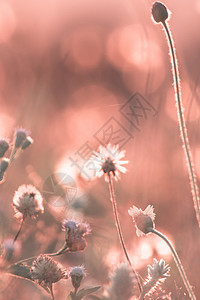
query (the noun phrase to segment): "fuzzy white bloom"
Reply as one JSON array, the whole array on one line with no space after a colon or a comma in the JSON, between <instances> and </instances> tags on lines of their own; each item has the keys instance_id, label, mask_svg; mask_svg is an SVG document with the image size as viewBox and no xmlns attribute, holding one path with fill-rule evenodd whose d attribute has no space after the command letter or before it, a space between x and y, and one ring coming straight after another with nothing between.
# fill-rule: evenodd
<instances>
[{"instance_id":1,"label":"fuzzy white bloom","mask_svg":"<svg viewBox=\"0 0 200 300\"><path fill-rule=\"evenodd\" d=\"M134 206L129 209L128 211L129 215L133 218L134 224L135 222L136 232L137 236L141 236L150 232L150 229L154 228L155 224L154 226L155 215L153 206L149 205L148 205L146 209L144 211Z\"/></svg>"},{"instance_id":2,"label":"fuzzy white bloom","mask_svg":"<svg viewBox=\"0 0 200 300\"><path fill-rule=\"evenodd\" d=\"M31 267L31 275L32 279L36 280L39 284L43 283L47 287L51 288L52 284L53 283L57 282L62 279L66 279L68 278L67 271L63 268L61 264L58 263L48 256L46 255L39 255L33 263Z\"/></svg>"},{"instance_id":3,"label":"fuzzy white bloom","mask_svg":"<svg viewBox=\"0 0 200 300\"><path fill-rule=\"evenodd\" d=\"M107 289L108 299L117 300L128 300L133 299L132 297L137 295L137 283L136 279L133 274L132 270L127 263L122 263L118 266L117 266L112 275L110 276L111 282L110 286Z\"/></svg>"},{"instance_id":4,"label":"fuzzy white bloom","mask_svg":"<svg viewBox=\"0 0 200 300\"><path fill-rule=\"evenodd\" d=\"M16 214L14 215L18 218L24 218L27 216L33 217L37 217L39 214L44 212L43 201L43 199L40 193L34 186L30 185L21 185L15 193L13 199L13 206Z\"/></svg>"},{"instance_id":5,"label":"fuzzy white bloom","mask_svg":"<svg viewBox=\"0 0 200 300\"><path fill-rule=\"evenodd\" d=\"M98 152L94 151L94 155L92 157L92 162L94 165L94 170L96 170L96 176L99 177L105 175L105 179L108 183L109 177L109 175L113 177L116 181L120 179L120 172L122 173L126 173L127 169L122 165L130 163L128 162L130 161L122 161L121 159L125 157L125 150L121 151L119 151L119 145L115 146L111 146L111 144L108 144L106 148L101 145L99 147Z\"/></svg>"}]
</instances>

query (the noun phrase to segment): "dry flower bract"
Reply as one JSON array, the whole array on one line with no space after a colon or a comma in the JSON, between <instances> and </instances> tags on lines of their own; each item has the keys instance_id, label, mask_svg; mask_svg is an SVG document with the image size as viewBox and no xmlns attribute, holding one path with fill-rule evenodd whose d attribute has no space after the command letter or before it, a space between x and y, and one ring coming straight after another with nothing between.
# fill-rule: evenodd
<instances>
[{"instance_id":1,"label":"dry flower bract","mask_svg":"<svg viewBox=\"0 0 200 300\"><path fill-rule=\"evenodd\" d=\"M62 279L67 279L68 277L67 272L62 266L62 265L54 261L53 259L46 255L39 255L33 263L31 267L31 275L32 279L36 280L39 284L43 283L45 286L51 288L52 284L53 283L57 282Z\"/></svg>"}]
</instances>

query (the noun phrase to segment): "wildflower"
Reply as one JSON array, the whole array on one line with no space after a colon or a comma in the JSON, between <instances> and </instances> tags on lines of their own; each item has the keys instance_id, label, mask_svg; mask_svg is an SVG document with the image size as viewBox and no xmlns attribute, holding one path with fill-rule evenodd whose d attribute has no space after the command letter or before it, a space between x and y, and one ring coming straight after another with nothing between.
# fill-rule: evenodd
<instances>
[{"instance_id":1,"label":"wildflower","mask_svg":"<svg viewBox=\"0 0 200 300\"><path fill-rule=\"evenodd\" d=\"M173 255L173 257L178 268L180 274L187 290L190 297L190 298L195 300L196 298L192 290L192 288L189 282L184 269L177 253L173 245L172 244L165 235L160 232L153 227L155 227L154 223L155 215L153 206L149 205L148 205L146 209L143 211L139 209L134 206L130 208L128 212L132 217L135 223L136 228L136 232L138 236L149 233L152 233L163 239L169 247ZM162 261L158 264L154 260L154 266L150 268L149 269L149 273L151 277L152 275L152 280L154 280L154 276L158 276L159 274L163 275L166 274L164 267L164 262ZM144 292L144 287L142 292L145 296ZM141 299L143 299L142 296Z\"/></svg>"},{"instance_id":2,"label":"wildflower","mask_svg":"<svg viewBox=\"0 0 200 300\"><path fill-rule=\"evenodd\" d=\"M83 266L77 266L70 268L70 274L69 274L72 280L73 287L77 290L80 286L82 280L86 275L85 270Z\"/></svg>"},{"instance_id":3,"label":"wildflower","mask_svg":"<svg viewBox=\"0 0 200 300\"><path fill-rule=\"evenodd\" d=\"M169 276L169 265L165 265L165 262L162 258L159 263L154 257L153 264L153 266L148 265L148 274L150 278L154 278L158 280L158 279L163 278L165 278Z\"/></svg>"},{"instance_id":4,"label":"wildflower","mask_svg":"<svg viewBox=\"0 0 200 300\"><path fill-rule=\"evenodd\" d=\"M20 128L22 129L16 129L15 132L15 144L14 142L15 148L17 148L21 147L22 144L28 135L28 132L24 129Z\"/></svg>"},{"instance_id":5,"label":"wildflower","mask_svg":"<svg viewBox=\"0 0 200 300\"><path fill-rule=\"evenodd\" d=\"M168 265L165 265L165 262L162 258L159 263L156 259L154 259L153 266L148 265L148 277L146 281L143 286L142 295L142 296L146 295L150 296L151 293L155 291L158 286L165 281L165 280L169 275L169 271L170 269Z\"/></svg>"},{"instance_id":6,"label":"wildflower","mask_svg":"<svg viewBox=\"0 0 200 300\"><path fill-rule=\"evenodd\" d=\"M31 275L32 279L37 281L39 284L43 284L50 289L51 293L52 291L52 283L55 283L62 279L67 279L68 277L67 272L63 267L62 265L54 261L53 259L46 255L39 255L34 261L32 264L31 269Z\"/></svg>"},{"instance_id":7,"label":"wildflower","mask_svg":"<svg viewBox=\"0 0 200 300\"><path fill-rule=\"evenodd\" d=\"M84 236L88 235L91 231L89 224L80 222L76 222L71 220L64 220L63 223L63 228L65 231L66 239L66 243L69 250L73 252L76 251L80 251L84 250L87 245L86 241L84 237Z\"/></svg>"},{"instance_id":8,"label":"wildflower","mask_svg":"<svg viewBox=\"0 0 200 300\"><path fill-rule=\"evenodd\" d=\"M127 169L123 166L121 165L128 164L128 161L121 161L121 160L125 155L125 151L119 151L119 146L111 146L111 144L108 144L106 148L101 145L99 147L99 152L94 151L94 155L92 157L92 161L94 165L94 170L95 168L97 177L101 177L104 173L105 177L105 181L109 181L109 176L111 175L116 181L121 178L120 177L120 172L122 173L126 173Z\"/></svg>"},{"instance_id":9,"label":"wildflower","mask_svg":"<svg viewBox=\"0 0 200 300\"><path fill-rule=\"evenodd\" d=\"M13 199L13 206L16 213L15 216L18 218L23 218L23 219L28 215L31 217L37 217L39 214L44 212L43 201L43 199L40 193L34 186L30 185L21 185L15 193Z\"/></svg>"},{"instance_id":10,"label":"wildflower","mask_svg":"<svg viewBox=\"0 0 200 300\"><path fill-rule=\"evenodd\" d=\"M164 5L160 2L155 2L153 5L152 10L152 14L155 21L155 22L159 23L160 22L165 22L165 21L168 17L168 12L166 6Z\"/></svg>"},{"instance_id":11,"label":"wildflower","mask_svg":"<svg viewBox=\"0 0 200 300\"><path fill-rule=\"evenodd\" d=\"M33 139L29 136L27 137L26 138L23 142L21 147L22 149L23 150L24 150L30 146L33 142Z\"/></svg>"},{"instance_id":12,"label":"wildflower","mask_svg":"<svg viewBox=\"0 0 200 300\"><path fill-rule=\"evenodd\" d=\"M137 283L135 278L129 265L125 263L121 263L114 271L112 275L110 276L111 282L110 286L107 288L107 292L109 296L109 299L118 300L122 300L120 299L127 300L132 299L133 296L136 295L135 292Z\"/></svg>"},{"instance_id":13,"label":"wildflower","mask_svg":"<svg viewBox=\"0 0 200 300\"><path fill-rule=\"evenodd\" d=\"M0 139L0 158L4 156L6 152L9 148L9 143L4 139Z\"/></svg>"},{"instance_id":14,"label":"wildflower","mask_svg":"<svg viewBox=\"0 0 200 300\"><path fill-rule=\"evenodd\" d=\"M129 215L132 216L134 223L135 221L136 232L137 236L140 236L147 233L151 232L151 229L154 228L154 223L155 215L153 206L149 205L148 205L146 209L143 211L134 206L128 210Z\"/></svg>"}]
</instances>

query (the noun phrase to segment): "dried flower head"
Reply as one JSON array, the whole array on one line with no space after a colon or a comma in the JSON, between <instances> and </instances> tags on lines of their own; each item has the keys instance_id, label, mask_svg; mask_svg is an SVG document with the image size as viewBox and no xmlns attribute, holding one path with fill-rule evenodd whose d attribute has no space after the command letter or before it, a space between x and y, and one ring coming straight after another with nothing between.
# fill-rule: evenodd
<instances>
[{"instance_id":1,"label":"dried flower head","mask_svg":"<svg viewBox=\"0 0 200 300\"><path fill-rule=\"evenodd\" d=\"M148 265L148 277L143 287L143 295L147 295L150 296L165 280L169 275L169 271L170 269L168 265L165 265L165 262L162 258L159 263L154 257L154 259L153 266Z\"/></svg>"},{"instance_id":2,"label":"dried flower head","mask_svg":"<svg viewBox=\"0 0 200 300\"><path fill-rule=\"evenodd\" d=\"M69 274L71 278L72 282L74 288L77 289L79 288L82 280L86 275L85 269L84 266L76 266L71 268L70 269L70 274Z\"/></svg>"},{"instance_id":3,"label":"dried flower head","mask_svg":"<svg viewBox=\"0 0 200 300\"><path fill-rule=\"evenodd\" d=\"M114 177L116 181L121 178L120 177L120 172L122 173L126 173L127 169L123 166L121 165L128 164L129 161L121 161L121 160L125 155L125 151L119 151L119 146L111 146L111 144L108 144L106 148L101 145L99 147L99 152L94 151L94 155L92 157L92 161L94 165L94 170L96 170L96 173L97 177L101 177L104 173L105 177L105 180L108 181L110 176Z\"/></svg>"},{"instance_id":4,"label":"dried flower head","mask_svg":"<svg viewBox=\"0 0 200 300\"><path fill-rule=\"evenodd\" d=\"M128 210L129 215L132 216L134 223L135 221L136 233L139 237L140 236L147 233L151 232L151 229L154 228L154 223L155 215L153 206L149 205L148 205L146 209L143 211L134 206Z\"/></svg>"},{"instance_id":5,"label":"dried flower head","mask_svg":"<svg viewBox=\"0 0 200 300\"><path fill-rule=\"evenodd\" d=\"M63 228L65 231L66 239L66 243L69 250L70 251L74 252L75 251L80 251L84 250L87 245L86 241L84 237L84 236L88 235L91 231L89 224L80 222L76 222L71 220L64 220L63 223Z\"/></svg>"},{"instance_id":6,"label":"dried flower head","mask_svg":"<svg viewBox=\"0 0 200 300\"><path fill-rule=\"evenodd\" d=\"M111 281L111 285L107 288L107 292L109 296L109 299L116 300L122 300L120 299L126 300L130 300L137 292L137 283L136 279L133 274L132 270L129 265L125 263L122 263L118 266L117 266L113 273L110 277Z\"/></svg>"},{"instance_id":7,"label":"dried flower head","mask_svg":"<svg viewBox=\"0 0 200 300\"><path fill-rule=\"evenodd\" d=\"M44 212L43 201L43 199L40 193L34 186L30 185L21 185L15 193L13 199L13 206L16 213L15 216L18 218L24 218L27 216L33 217L37 217L39 214Z\"/></svg>"},{"instance_id":8,"label":"dried flower head","mask_svg":"<svg viewBox=\"0 0 200 300\"><path fill-rule=\"evenodd\" d=\"M166 6L160 2L155 2L152 7L152 15L155 21L155 22L159 23L160 22L164 22L168 17L168 12Z\"/></svg>"},{"instance_id":9,"label":"dried flower head","mask_svg":"<svg viewBox=\"0 0 200 300\"><path fill-rule=\"evenodd\" d=\"M26 129L20 128L21 129L16 129L15 131L15 135L14 144L15 148L17 148L21 147L22 144L25 140L28 135L28 133Z\"/></svg>"},{"instance_id":10,"label":"dried flower head","mask_svg":"<svg viewBox=\"0 0 200 300\"><path fill-rule=\"evenodd\" d=\"M58 263L48 256L46 255L39 255L34 261L31 267L31 275L32 279L36 280L39 284L43 283L45 286L51 288L53 283L57 282L62 279L66 279L68 278L67 271L63 268L61 264Z\"/></svg>"},{"instance_id":11,"label":"dried flower head","mask_svg":"<svg viewBox=\"0 0 200 300\"><path fill-rule=\"evenodd\" d=\"M4 139L0 139L0 158L4 156L6 152L9 148L9 143Z\"/></svg>"}]
</instances>

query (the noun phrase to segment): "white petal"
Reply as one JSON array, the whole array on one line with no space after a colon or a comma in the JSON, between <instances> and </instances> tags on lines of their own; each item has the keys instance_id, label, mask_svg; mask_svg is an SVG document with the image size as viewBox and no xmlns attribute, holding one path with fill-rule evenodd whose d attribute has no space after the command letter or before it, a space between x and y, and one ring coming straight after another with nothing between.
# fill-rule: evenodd
<instances>
[{"instance_id":1,"label":"white petal","mask_svg":"<svg viewBox=\"0 0 200 300\"><path fill-rule=\"evenodd\" d=\"M125 157L125 155L126 151L124 149L123 151L117 152L115 156L116 161L117 160L119 160L124 157Z\"/></svg>"},{"instance_id":2,"label":"white petal","mask_svg":"<svg viewBox=\"0 0 200 300\"><path fill-rule=\"evenodd\" d=\"M120 165L123 164L128 164L130 162L127 160L125 161L120 161L116 162Z\"/></svg>"},{"instance_id":3,"label":"white petal","mask_svg":"<svg viewBox=\"0 0 200 300\"><path fill-rule=\"evenodd\" d=\"M143 211L145 215L149 216L152 220L153 222L155 218L154 207L150 205L148 205L146 209Z\"/></svg>"},{"instance_id":4,"label":"white petal","mask_svg":"<svg viewBox=\"0 0 200 300\"><path fill-rule=\"evenodd\" d=\"M134 206L128 210L129 215L133 217L131 218L134 218L140 215L141 212L140 211L137 207Z\"/></svg>"},{"instance_id":5,"label":"white petal","mask_svg":"<svg viewBox=\"0 0 200 300\"><path fill-rule=\"evenodd\" d=\"M120 172L125 173L126 173L127 170L128 169L122 166L117 166L117 168Z\"/></svg>"},{"instance_id":6,"label":"white petal","mask_svg":"<svg viewBox=\"0 0 200 300\"><path fill-rule=\"evenodd\" d=\"M136 228L136 235L139 237L143 235L145 234L140 230L137 228L137 226L135 226Z\"/></svg>"}]
</instances>

